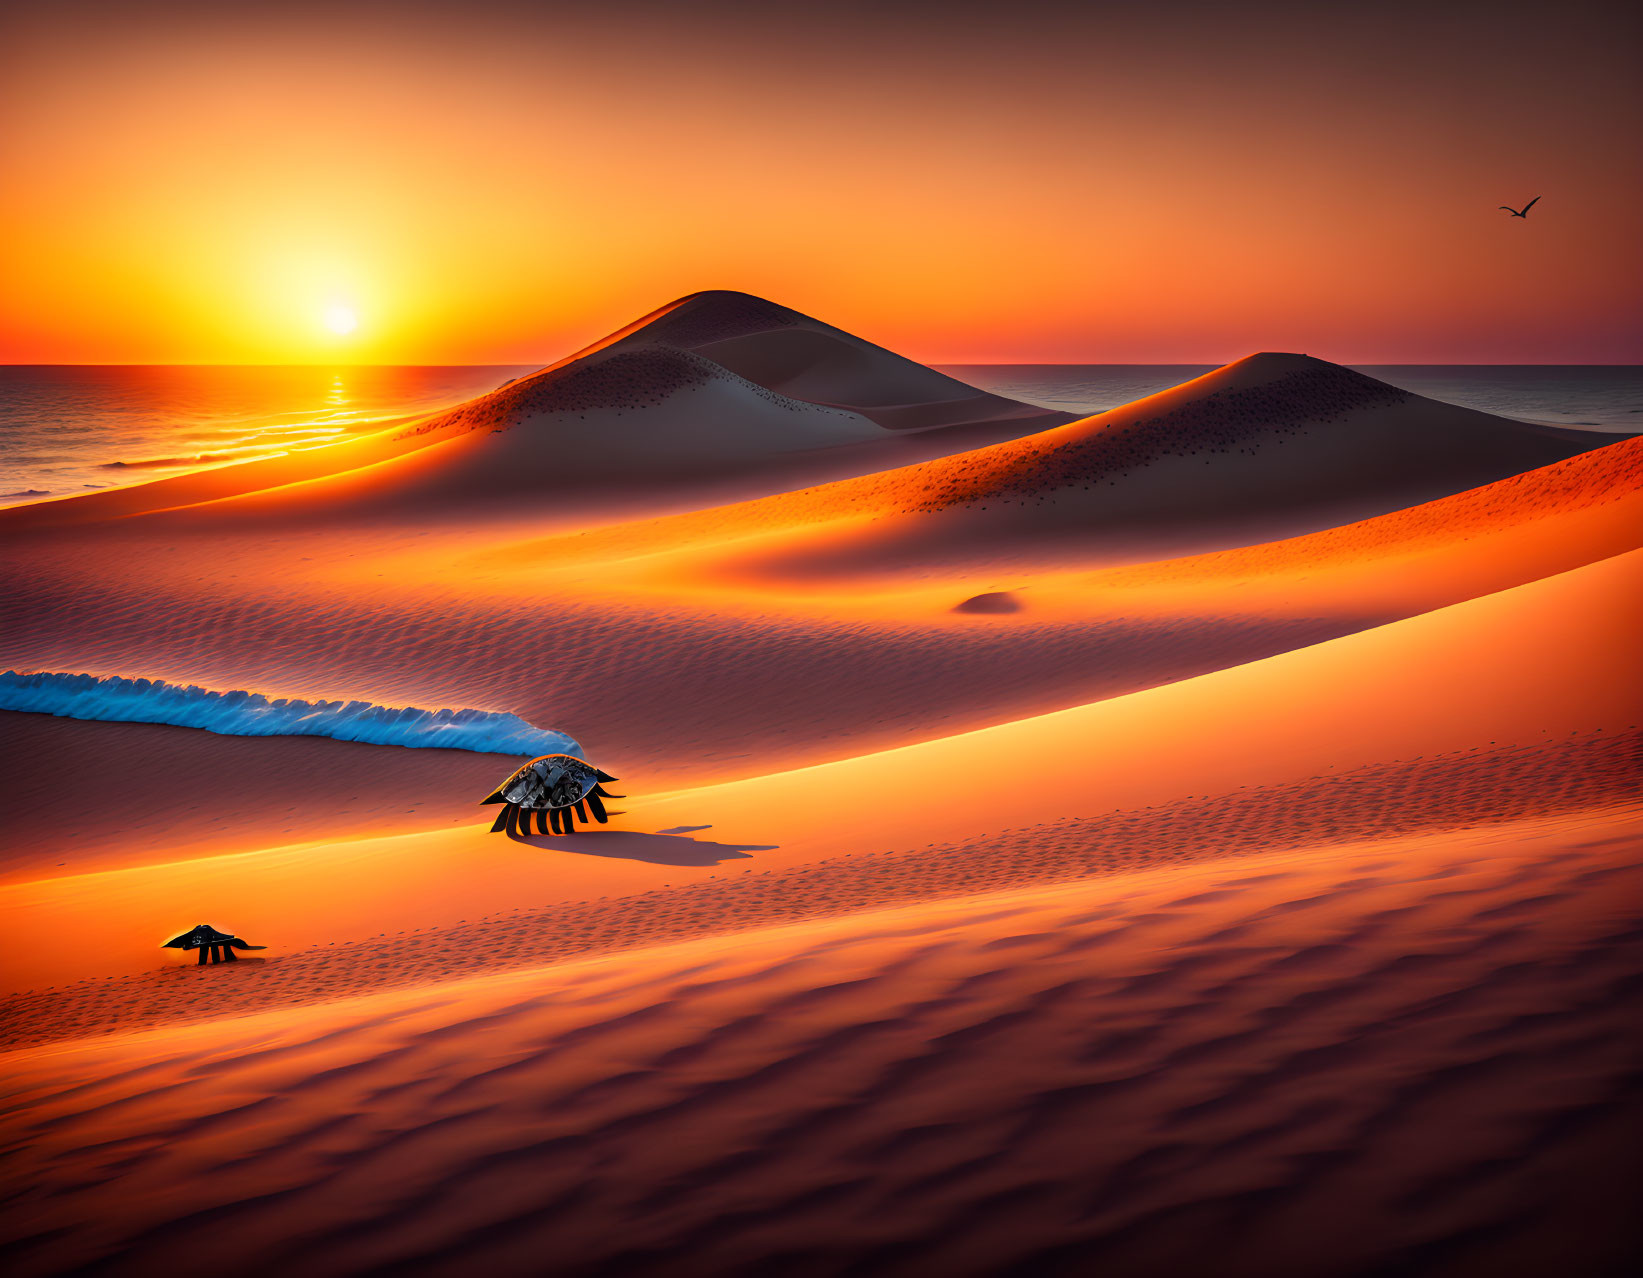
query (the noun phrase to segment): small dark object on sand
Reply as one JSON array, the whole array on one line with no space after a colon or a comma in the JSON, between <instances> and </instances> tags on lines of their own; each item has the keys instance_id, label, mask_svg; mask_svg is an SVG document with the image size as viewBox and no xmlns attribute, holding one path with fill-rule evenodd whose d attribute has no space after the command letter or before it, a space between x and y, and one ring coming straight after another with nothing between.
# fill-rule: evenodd
<instances>
[{"instance_id":1,"label":"small dark object on sand","mask_svg":"<svg viewBox=\"0 0 1643 1278\"><path fill-rule=\"evenodd\" d=\"M991 615L1011 614L1020 611L1022 607L1021 600L1011 591L996 591L972 596L955 606L952 611L956 613Z\"/></svg>"},{"instance_id":2,"label":"small dark object on sand","mask_svg":"<svg viewBox=\"0 0 1643 1278\"><path fill-rule=\"evenodd\" d=\"M615 777L572 755L556 754L532 759L507 778L482 804L505 804L491 831L529 835L533 812L539 833L575 833L575 818L606 823L609 817L601 799L625 797L607 792L601 783L616 781Z\"/></svg>"},{"instance_id":3,"label":"small dark object on sand","mask_svg":"<svg viewBox=\"0 0 1643 1278\"><path fill-rule=\"evenodd\" d=\"M203 923L165 943L162 948L194 949L198 951L198 965L205 965L209 959L210 963L238 961L234 950L262 950L265 946L251 945L232 934L221 932Z\"/></svg>"}]
</instances>

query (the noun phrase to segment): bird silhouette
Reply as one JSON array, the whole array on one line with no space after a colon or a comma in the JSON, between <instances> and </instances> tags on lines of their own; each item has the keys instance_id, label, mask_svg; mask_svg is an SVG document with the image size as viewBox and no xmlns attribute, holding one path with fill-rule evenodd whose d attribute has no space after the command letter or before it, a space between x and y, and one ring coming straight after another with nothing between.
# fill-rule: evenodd
<instances>
[{"instance_id":1,"label":"bird silhouette","mask_svg":"<svg viewBox=\"0 0 1643 1278\"><path fill-rule=\"evenodd\" d=\"M1499 208L1509 212L1513 216L1519 218L1526 218L1528 212L1541 197L1536 195L1521 211L1513 209L1508 206L1499 206Z\"/></svg>"}]
</instances>

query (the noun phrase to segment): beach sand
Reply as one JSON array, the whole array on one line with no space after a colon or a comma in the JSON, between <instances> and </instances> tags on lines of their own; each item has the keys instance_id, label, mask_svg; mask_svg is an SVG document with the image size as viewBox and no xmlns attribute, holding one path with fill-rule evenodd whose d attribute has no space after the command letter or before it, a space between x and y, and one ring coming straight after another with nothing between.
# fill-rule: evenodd
<instances>
[{"instance_id":1,"label":"beach sand","mask_svg":"<svg viewBox=\"0 0 1643 1278\"><path fill-rule=\"evenodd\" d=\"M6 609L0 667L151 678L279 695L505 711L573 734L624 795L609 826L568 837L492 835L480 799L520 761L507 756L3 713L9 838L0 871L0 1034L4 1034L0 1256L16 1274L158 1274L191 1254L246 1273L882 1274L1512 1274L1625 1272L1641 1253L1627 1198L1638 1171L1643 875L1643 440L1608 442L1448 408L1303 356L1260 355L1141 403L1078 422L1010 405L757 298L707 293L665 308L582 353L407 432L0 515ZM200 921L269 947L224 967L156 947Z\"/></svg>"}]
</instances>

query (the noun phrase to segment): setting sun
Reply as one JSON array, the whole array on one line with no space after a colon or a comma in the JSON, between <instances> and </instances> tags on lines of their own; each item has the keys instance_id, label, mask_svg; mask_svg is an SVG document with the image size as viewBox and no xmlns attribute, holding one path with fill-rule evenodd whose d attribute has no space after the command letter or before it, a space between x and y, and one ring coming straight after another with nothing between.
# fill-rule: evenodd
<instances>
[{"instance_id":1,"label":"setting sun","mask_svg":"<svg viewBox=\"0 0 1643 1278\"><path fill-rule=\"evenodd\" d=\"M346 335L352 333L357 327L357 316L351 308L340 306L332 306L326 311L325 324L329 330L338 335Z\"/></svg>"}]
</instances>

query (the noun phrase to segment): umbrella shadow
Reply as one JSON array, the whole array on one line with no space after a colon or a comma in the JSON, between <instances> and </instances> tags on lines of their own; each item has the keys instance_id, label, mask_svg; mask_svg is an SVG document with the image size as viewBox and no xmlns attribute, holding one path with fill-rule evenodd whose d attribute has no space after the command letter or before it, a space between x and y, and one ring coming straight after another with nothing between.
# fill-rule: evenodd
<instances>
[{"instance_id":1,"label":"umbrella shadow","mask_svg":"<svg viewBox=\"0 0 1643 1278\"><path fill-rule=\"evenodd\" d=\"M579 854L681 867L715 866L729 860L749 859L753 852L774 850L780 845L744 845L720 843L672 835L613 830L588 830L569 835L509 835L512 841L530 846Z\"/></svg>"}]
</instances>

